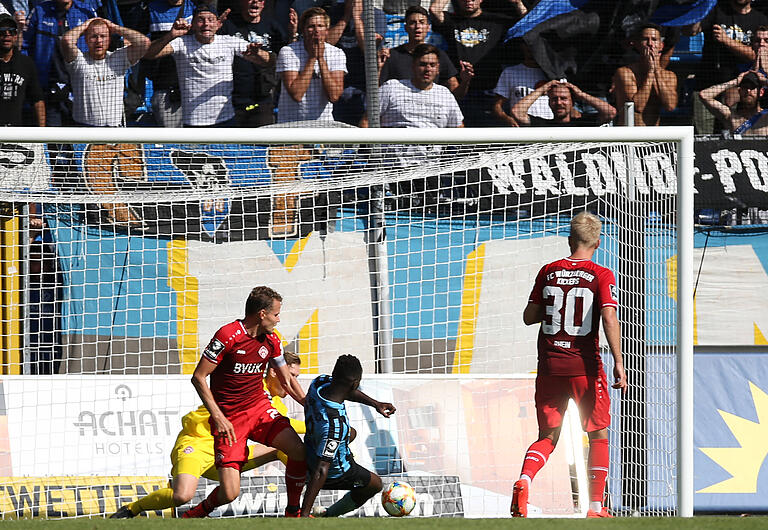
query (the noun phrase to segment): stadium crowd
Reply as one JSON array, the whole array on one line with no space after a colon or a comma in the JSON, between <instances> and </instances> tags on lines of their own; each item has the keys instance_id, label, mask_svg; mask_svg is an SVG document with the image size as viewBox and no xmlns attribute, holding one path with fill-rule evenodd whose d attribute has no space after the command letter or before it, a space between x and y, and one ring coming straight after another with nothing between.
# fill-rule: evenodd
<instances>
[{"instance_id":1,"label":"stadium crowd","mask_svg":"<svg viewBox=\"0 0 768 530\"><path fill-rule=\"evenodd\" d=\"M373 0L373 10L364 13L363 0L2 0L0 7L0 125L72 126L257 127L278 123L324 121L367 127L373 120L365 105L368 84L378 82L380 106L376 122L383 127L604 126L694 125L697 134L736 138L768 135L768 0L404 0ZM366 23L371 24L377 56L366 65ZM70 162L64 145L52 165L56 171Z\"/></svg>"},{"instance_id":2,"label":"stadium crowd","mask_svg":"<svg viewBox=\"0 0 768 530\"><path fill-rule=\"evenodd\" d=\"M765 135L768 124L762 96L768 81L768 0L631 0L623 3L594 0L376 0L371 19L376 40L378 73L366 73L363 0L2 0L0 7L0 121L4 126L37 125L204 127L256 127L275 123L311 120L335 121L365 126L370 120L365 108L367 84L377 77L381 88L381 125L394 127L635 125L694 124L697 134ZM626 115L626 102L634 104L634 115Z\"/></svg>"}]
</instances>

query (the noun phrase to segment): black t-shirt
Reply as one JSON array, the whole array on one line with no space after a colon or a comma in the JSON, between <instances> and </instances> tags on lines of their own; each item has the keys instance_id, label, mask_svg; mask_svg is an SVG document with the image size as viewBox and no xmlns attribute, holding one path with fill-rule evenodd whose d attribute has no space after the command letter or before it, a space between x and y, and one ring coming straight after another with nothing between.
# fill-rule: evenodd
<instances>
[{"instance_id":1,"label":"black t-shirt","mask_svg":"<svg viewBox=\"0 0 768 530\"><path fill-rule=\"evenodd\" d=\"M380 85L391 79L410 79L413 74L412 66L414 60L404 44L390 50L390 56L382 68L380 75ZM447 54L443 50L439 50L438 56L440 69L438 83L445 86L451 78L457 76L457 71Z\"/></svg>"},{"instance_id":2,"label":"black t-shirt","mask_svg":"<svg viewBox=\"0 0 768 530\"><path fill-rule=\"evenodd\" d=\"M43 100L43 94L39 84L36 68L33 59L15 50L7 63L0 59L0 125L22 126L22 108L25 101L33 103Z\"/></svg>"},{"instance_id":3,"label":"black t-shirt","mask_svg":"<svg viewBox=\"0 0 768 530\"><path fill-rule=\"evenodd\" d=\"M461 60L472 63L475 76L471 83L471 88L477 90L492 90L495 86L502 69L503 59L503 40L513 20L498 13L489 13L483 12L477 17L469 18L445 12L443 24L439 24L437 20L432 20L433 29L444 37L448 45L448 54L457 69Z\"/></svg>"},{"instance_id":4,"label":"black t-shirt","mask_svg":"<svg viewBox=\"0 0 768 530\"><path fill-rule=\"evenodd\" d=\"M366 82L365 61L363 53L358 44L355 29L354 21L350 21L346 26L336 46L344 52L346 57L346 61L347 73L345 77L345 87L352 87L365 91ZM386 14L380 9L374 8L374 26L375 32L383 37L387 31L387 23ZM344 15L344 3L337 3L330 11L331 25L336 24Z\"/></svg>"},{"instance_id":5,"label":"black t-shirt","mask_svg":"<svg viewBox=\"0 0 768 530\"><path fill-rule=\"evenodd\" d=\"M233 104L236 108L244 107L271 97L278 82L275 66L263 66L252 63L241 57L235 57L233 64L233 76L234 80L233 95ZM247 23L238 12L229 16L218 33L224 35L232 35L251 42L260 43L262 49L267 51L276 56L280 49L291 41L286 28L274 18L265 18L263 15L258 23Z\"/></svg>"},{"instance_id":6,"label":"black t-shirt","mask_svg":"<svg viewBox=\"0 0 768 530\"><path fill-rule=\"evenodd\" d=\"M540 117L529 115L530 122L530 126L535 127L595 127L603 124L599 120L599 114L584 114L578 118L571 118L569 122L563 123L557 122L553 119L540 118Z\"/></svg>"},{"instance_id":7,"label":"black t-shirt","mask_svg":"<svg viewBox=\"0 0 768 530\"><path fill-rule=\"evenodd\" d=\"M739 14L734 12L728 4L720 3L700 22L705 37L700 66L696 76L696 85L698 90L733 79L741 72L749 69L752 63L746 62L736 56L724 45L716 41L713 35L712 28L716 25L720 25L729 37L740 41L745 45L749 46L756 29L762 25L768 25L768 17L761 12L753 9L747 14Z\"/></svg>"}]
</instances>

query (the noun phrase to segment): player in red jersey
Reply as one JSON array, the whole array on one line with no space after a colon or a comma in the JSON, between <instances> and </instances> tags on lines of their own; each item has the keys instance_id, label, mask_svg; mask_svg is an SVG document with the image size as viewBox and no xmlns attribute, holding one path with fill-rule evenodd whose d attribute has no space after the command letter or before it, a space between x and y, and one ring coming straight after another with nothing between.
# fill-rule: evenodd
<instances>
[{"instance_id":1,"label":"player in red jersey","mask_svg":"<svg viewBox=\"0 0 768 530\"><path fill-rule=\"evenodd\" d=\"M240 492L240 470L248 459L247 439L278 449L287 455L285 479L288 497L286 516L298 517L300 498L306 477L306 469L304 445L286 417L281 415L271 404L262 384L265 370L272 366L286 392L303 405L305 394L298 382L292 378L283 356L281 342L274 329L279 321L282 299L278 293L266 286L259 286L252 290L246 302L244 318L228 324L219 329L205 349L192 377L192 381L203 403L210 413L210 425L214 440L215 464L220 477L219 484L204 501L186 512L183 517L205 517L218 506L226 504L237 498ZM210 387L206 380L210 374Z\"/></svg>"},{"instance_id":2,"label":"player in red jersey","mask_svg":"<svg viewBox=\"0 0 768 530\"><path fill-rule=\"evenodd\" d=\"M596 264L591 260L600 243L601 222L595 215L583 211L572 218L569 239L571 256L545 265L539 272L523 315L525 325L541 323L538 338L538 365L535 392L535 400L539 430L538 440L527 449L519 481L514 484L511 511L512 517L527 517L527 502L530 483L546 462L558 441L563 416L571 397L579 407L582 427L589 437L588 463L590 502L588 517L612 517L601 504L609 465L608 428L610 421L610 401L605 374L599 352L599 328L601 319L614 363L614 388L626 392L627 383L620 346L620 329L617 317L617 291L615 277L609 269Z\"/></svg>"}]
</instances>

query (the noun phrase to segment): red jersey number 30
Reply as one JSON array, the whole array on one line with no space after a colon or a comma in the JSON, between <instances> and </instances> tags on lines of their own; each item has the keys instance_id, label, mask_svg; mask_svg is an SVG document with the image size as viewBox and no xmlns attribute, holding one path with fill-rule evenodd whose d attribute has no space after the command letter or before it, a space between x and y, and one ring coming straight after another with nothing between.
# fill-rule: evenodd
<instances>
[{"instance_id":1,"label":"red jersey number 30","mask_svg":"<svg viewBox=\"0 0 768 530\"><path fill-rule=\"evenodd\" d=\"M547 335L556 335L562 331L571 336L587 336L592 330L592 318L594 294L590 289L579 287L574 287L565 291L560 286L550 286L543 287L543 298L551 302L545 306L546 315L550 318L548 323L546 318L541 327L542 332Z\"/></svg>"}]
</instances>

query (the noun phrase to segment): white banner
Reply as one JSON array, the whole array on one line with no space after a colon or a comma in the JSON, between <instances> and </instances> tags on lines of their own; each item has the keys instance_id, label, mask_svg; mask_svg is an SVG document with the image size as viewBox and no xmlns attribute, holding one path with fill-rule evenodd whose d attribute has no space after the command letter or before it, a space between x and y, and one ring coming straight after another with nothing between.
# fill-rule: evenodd
<instances>
[{"instance_id":1,"label":"white banner","mask_svg":"<svg viewBox=\"0 0 768 530\"><path fill-rule=\"evenodd\" d=\"M361 389L373 398L395 404L398 413L386 419L373 409L354 403L347 403L349 418L358 435L351 446L357 462L380 475L455 476L461 487L465 517L508 517L512 485L518 476L526 448L536 437L537 429L532 376L501 377L365 375ZM0 380L7 418L11 477L92 476L161 476L171 471L170 457L182 416L200 404L188 377L184 375L154 376L16 376ZM569 465L585 468L573 455L583 455L580 430L575 432L566 423L560 443L537 478L530 499L533 513L565 516L574 514ZM288 397L289 415L303 420L302 409ZM274 464L250 473L254 475L280 475ZM307 387L312 376L302 376L302 384Z\"/></svg>"}]
</instances>

